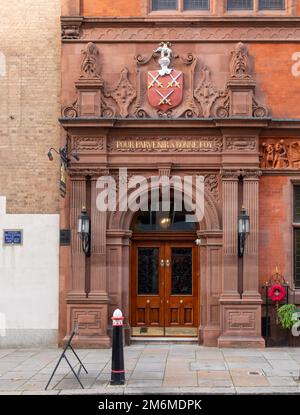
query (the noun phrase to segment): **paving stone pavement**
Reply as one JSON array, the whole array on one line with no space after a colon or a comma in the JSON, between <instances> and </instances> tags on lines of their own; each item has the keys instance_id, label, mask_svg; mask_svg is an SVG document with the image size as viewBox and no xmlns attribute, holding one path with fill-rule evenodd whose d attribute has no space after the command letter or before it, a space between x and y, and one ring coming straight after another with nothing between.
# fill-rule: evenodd
<instances>
[{"instance_id":1,"label":"paving stone pavement","mask_svg":"<svg viewBox=\"0 0 300 415\"><path fill-rule=\"evenodd\" d=\"M64 395L79 394L104 394L108 395L119 394L224 394L300 394L300 348L238 349L228 349L208 348L196 345L168 344L137 344L124 348L125 358L126 382L124 386L110 386L111 349L87 350L76 350L79 356L88 370L88 374L81 372L80 377L85 389L81 389L66 361L62 361L47 392L44 389L61 353L61 349L0 349L0 395L12 394L21 395L60 394ZM71 363L78 366L75 358L72 354L68 354Z\"/></svg>"}]
</instances>

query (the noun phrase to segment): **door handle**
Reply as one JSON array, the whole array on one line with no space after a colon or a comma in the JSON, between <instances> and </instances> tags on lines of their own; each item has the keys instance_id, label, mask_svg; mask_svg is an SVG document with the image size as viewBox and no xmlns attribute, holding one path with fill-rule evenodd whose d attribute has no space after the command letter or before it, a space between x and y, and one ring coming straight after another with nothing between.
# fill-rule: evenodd
<instances>
[{"instance_id":1,"label":"door handle","mask_svg":"<svg viewBox=\"0 0 300 415\"><path fill-rule=\"evenodd\" d=\"M166 261L166 267L170 267L170 261L168 258Z\"/></svg>"},{"instance_id":2,"label":"door handle","mask_svg":"<svg viewBox=\"0 0 300 415\"><path fill-rule=\"evenodd\" d=\"M183 300L180 300L180 304L183 304Z\"/></svg>"},{"instance_id":3,"label":"door handle","mask_svg":"<svg viewBox=\"0 0 300 415\"><path fill-rule=\"evenodd\" d=\"M161 259L160 263L161 267L164 267L165 266L165 262L164 259Z\"/></svg>"},{"instance_id":4,"label":"door handle","mask_svg":"<svg viewBox=\"0 0 300 415\"><path fill-rule=\"evenodd\" d=\"M166 300L166 303L169 304L169 300Z\"/></svg>"}]
</instances>

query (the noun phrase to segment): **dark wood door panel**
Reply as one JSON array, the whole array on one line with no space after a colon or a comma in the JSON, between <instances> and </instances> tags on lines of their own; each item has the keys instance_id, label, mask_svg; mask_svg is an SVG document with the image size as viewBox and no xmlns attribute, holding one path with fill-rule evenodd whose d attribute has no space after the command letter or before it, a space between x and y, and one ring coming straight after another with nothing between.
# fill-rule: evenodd
<instances>
[{"instance_id":1,"label":"dark wood door panel","mask_svg":"<svg viewBox=\"0 0 300 415\"><path fill-rule=\"evenodd\" d=\"M197 249L191 241L179 242L166 241L154 242L141 240L133 243L131 250L131 327L157 329L161 331L149 331L153 333L171 335L189 335L189 328L196 329L199 317L198 308L198 283L199 275L197 267L198 262Z\"/></svg>"}]
</instances>

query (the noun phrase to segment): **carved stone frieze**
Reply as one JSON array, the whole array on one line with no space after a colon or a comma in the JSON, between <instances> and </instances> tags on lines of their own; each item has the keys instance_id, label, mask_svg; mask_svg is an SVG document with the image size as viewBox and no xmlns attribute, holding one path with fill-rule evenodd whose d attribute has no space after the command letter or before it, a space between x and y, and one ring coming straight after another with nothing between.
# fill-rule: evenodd
<instances>
[{"instance_id":1,"label":"carved stone frieze","mask_svg":"<svg viewBox=\"0 0 300 415\"><path fill-rule=\"evenodd\" d=\"M160 27L155 30L151 27L116 27L108 26L110 27L85 28L80 39L85 40L103 42L135 42L140 41L152 43L161 41L161 39L167 39L171 42L181 41L192 42L201 42L205 41L209 42L222 41L238 42L243 41L269 41L273 42L288 41L300 41L300 29L294 27L276 26L268 26L246 27L242 26L226 27L217 27L212 26L208 27L191 27L189 24L189 27Z\"/></svg>"},{"instance_id":2,"label":"carved stone frieze","mask_svg":"<svg viewBox=\"0 0 300 415\"><path fill-rule=\"evenodd\" d=\"M300 140L290 139L284 139L276 138L274 139L267 139L262 142L260 148L260 167L268 169L300 169Z\"/></svg>"},{"instance_id":3,"label":"carved stone frieze","mask_svg":"<svg viewBox=\"0 0 300 415\"><path fill-rule=\"evenodd\" d=\"M256 146L257 138L252 136L246 137L239 137L233 136L235 137L226 136L225 139L225 150L228 151L235 151L239 152L250 151L254 151L256 150Z\"/></svg>"},{"instance_id":4,"label":"carved stone frieze","mask_svg":"<svg viewBox=\"0 0 300 415\"><path fill-rule=\"evenodd\" d=\"M125 66L121 72L121 76L119 82L114 90L105 94L106 97L112 97L118 105L120 116L125 119L129 114L128 109L130 105L136 97L136 91L135 89L129 80L129 71Z\"/></svg>"},{"instance_id":5,"label":"carved stone frieze","mask_svg":"<svg viewBox=\"0 0 300 415\"><path fill-rule=\"evenodd\" d=\"M199 137L201 138L193 137L150 137L127 137L126 140L117 138L110 138L108 144L108 151L111 152L152 152L188 152L186 153L195 152L221 152L223 148L222 137Z\"/></svg>"}]
</instances>

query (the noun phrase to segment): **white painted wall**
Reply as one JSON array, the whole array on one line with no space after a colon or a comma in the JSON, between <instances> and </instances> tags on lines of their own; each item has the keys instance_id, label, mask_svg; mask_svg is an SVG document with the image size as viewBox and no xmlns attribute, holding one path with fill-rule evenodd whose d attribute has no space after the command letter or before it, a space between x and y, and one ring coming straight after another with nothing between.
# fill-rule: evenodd
<instances>
[{"instance_id":1,"label":"white painted wall","mask_svg":"<svg viewBox=\"0 0 300 415\"><path fill-rule=\"evenodd\" d=\"M57 338L58 320L59 270L59 215L38 214L34 215L21 214L17 215L11 214L7 215L0 211L0 321L5 321L5 329L0 326L0 346L30 346L56 344ZM3 229L23 229L23 246L3 246Z\"/></svg>"}]
</instances>

